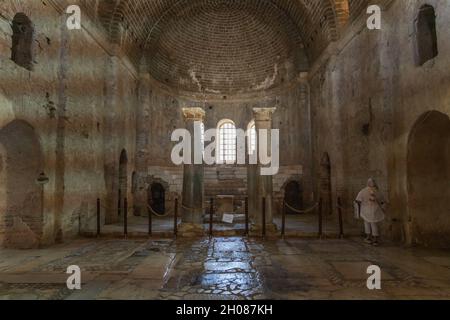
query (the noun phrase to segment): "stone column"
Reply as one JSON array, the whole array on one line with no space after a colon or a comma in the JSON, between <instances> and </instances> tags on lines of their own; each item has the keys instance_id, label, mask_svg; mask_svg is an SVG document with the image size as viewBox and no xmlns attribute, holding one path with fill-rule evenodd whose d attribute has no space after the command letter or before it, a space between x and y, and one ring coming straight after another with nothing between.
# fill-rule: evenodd
<instances>
[{"instance_id":1,"label":"stone column","mask_svg":"<svg viewBox=\"0 0 450 320\"><path fill-rule=\"evenodd\" d=\"M135 170L134 210L134 214L140 216L148 216L147 199L147 185L146 181L148 173L148 158L149 150L148 150L151 115L150 108L150 100L151 92L149 82L149 75L143 67L142 69L146 72L141 72L138 87L138 101L136 121L136 147Z\"/></svg>"},{"instance_id":2,"label":"stone column","mask_svg":"<svg viewBox=\"0 0 450 320\"><path fill-rule=\"evenodd\" d=\"M257 197L256 183L258 168L256 163L252 162L252 158L257 158L257 150L251 155L249 154L250 146L249 142L250 140L250 131L248 134L246 141L246 153L247 175L247 188L248 206L249 220L253 222L255 220L257 213L257 209L256 205Z\"/></svg>"},{"instance_id":3,"label":"stone column","mask_svg":"<svg viewBox=\"0 0 450 320\"><path fill-rule=\"evenodd\" d=\"M179 233L183 236L193 236L203 234L203 222L204 182L204 166L202 160L202 164L195 164L194 162L195 138L200 139L200 136L195 137L194 130L196 122L204 122L205 112L202 108L182 108L183 115L186 127L191 136L191 164L184 164L182 199L181 205L182 223L179 227Z\"/></svg>"},{"instance_id":4,"label":"stone column","mask_svg":"<svg viewBox=\"0 0 450 320\"><path fill-rule=\"evenodd\" d=\"M258 158L258 165L256 166L256 170L254 184L256 192L255 197L255 206L254 217L252 227L254 231L259 232L262 226L262 199L266 198L266 206L265 210L266 216L266 230L267 234L276 232L276 227L273 221L273 176L265 176L261 175L261 168L264 167L260 162L259 156ZM258 156L260 148L259 134L259 130L264 129L268 130L268 153L270 156L271 144L272 116L276 109L277 108L253 108L257 134ZM270 167L270 164L265 166Z\"/></svg>"}]
</instances>

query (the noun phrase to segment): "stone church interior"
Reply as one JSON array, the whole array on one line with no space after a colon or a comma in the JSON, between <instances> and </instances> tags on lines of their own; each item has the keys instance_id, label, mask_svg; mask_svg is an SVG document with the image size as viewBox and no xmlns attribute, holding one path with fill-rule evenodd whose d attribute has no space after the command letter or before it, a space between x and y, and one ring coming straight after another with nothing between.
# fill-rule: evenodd
<instances>
[{"instance_id":1,"label":"stone church interior","mask_svg":"<svg viewBox=\"0 0 450 320\"><path fill-rule=\"evenodd\" d=\"M441 0L1 0L0 9L0 300L368 300L450 299L450 47L450 2ZM173 162L174 133L181 129L190 145L206 148L209 130L214 130L215 163ZM275 175L260 174L268 164L248 161L262 149L262 131L275 140L269 140L271 160L280 155ZM183 149L183 159L195 157ZM246 133L240 142L238 132Z\"/></svg>"}]
</instances>

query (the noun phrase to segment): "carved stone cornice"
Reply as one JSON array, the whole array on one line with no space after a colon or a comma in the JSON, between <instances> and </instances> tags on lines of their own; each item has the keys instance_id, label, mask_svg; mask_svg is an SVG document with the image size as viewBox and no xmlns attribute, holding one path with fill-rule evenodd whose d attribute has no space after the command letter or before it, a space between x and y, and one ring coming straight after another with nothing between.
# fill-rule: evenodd
<instances>
[{"instance_id":1,"label":"carved stone cornice","mask_svg":"<svg viewBox=\"0 0 450 320\"><path fill-rule=\"evenodd\" d=\"M271 108L253 108L254 118L255 116L255 121L271 121L273 113L275 112L277 108L275 107Z\"/></svg>"},{"instance_id":2,"label":"carved stone cornice","mask_svg":"<svg viewBox=\"0 0 450 320\"><path fill-rule=\"evenodd\" d=\"M185 121L199 121L203 122L205 118L206 113L205 112L202 108L196 107L190 107L186 108L182 108L182 110L183 116Z\"/></svg>"}]
</instances>

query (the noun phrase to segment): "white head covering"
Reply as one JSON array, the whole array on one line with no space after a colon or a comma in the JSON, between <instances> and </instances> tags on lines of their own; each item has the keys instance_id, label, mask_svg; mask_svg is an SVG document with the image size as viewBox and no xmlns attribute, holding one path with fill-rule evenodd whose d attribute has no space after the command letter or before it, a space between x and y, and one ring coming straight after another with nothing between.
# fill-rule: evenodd
<instances>
[{"instance_id":1,"label":"white head covering","mask_svg":"<svg viewBox=\"0 0 450 320\"><path fill-rule=\"evenodd\" d=\"M377 183L375 179L373 178L369 178L367 184L368 187L371 187L371 185L378 190L379 188Z\"/></svg>"}]
</instances>

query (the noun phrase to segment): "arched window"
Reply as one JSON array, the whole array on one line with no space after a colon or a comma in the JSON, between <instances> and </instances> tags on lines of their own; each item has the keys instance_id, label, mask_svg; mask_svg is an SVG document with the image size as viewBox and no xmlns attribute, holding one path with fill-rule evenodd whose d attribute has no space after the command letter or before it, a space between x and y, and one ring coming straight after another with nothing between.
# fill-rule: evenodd
<instances>
[{"instance_id":1,"label":"arched window","mask_svg":"<svg viewBox=\"0 0 450 320\"><path fill-rule=\"evenodd\" d=\"M219 163L223 164L224 163L228 164L232 164L236 162L236 141L237 137L236 128L234 122L230 120L222 120L218 126L219 139L218 148L218 155Z\"/></svg>"},{"instance_id":2,"label":"arched window","mask_svg":"<svg viewBox=\"0 0 450 320\"><path fill-rule=\"evenodd\" d=\"M417 65L421 66L438 55L437 33L436 30L436 18L435 11L433 7L429 5L425 5L420 8L418 16L415 23L416 33L416 61Z\"/></svg>"},{"instance_id":3,"label":"arched window","mask_svg":"<svg viewBox=\"0 0 450 320\"><path fill-rule=\"evenodd\" d=\"M201 134L200 138L201 142L202 149L202 153L204 156L205 148L205 126L203 122L202 122L200 126Z\"/></svg>"},{"instance_id":4,"label":"arched window","mask_svg":"<svg viewBox=\"0 0 450 320\"><path fill-rule=\"evenodd\" d=\"M248 142L248 154L253 154L256 150L257 143L256 134L256 125L254 120L253 120L249 123L247 131Z\"/></svg>"},{"instance_id":5,"label":"arched window","mask_svg":"<svg viewBox=\"0 0 450 320\"><path fill-rule=\"evenodd\" d=\"M15 14L12 24L12 28L13 32L12 39L12 52L11 59L18 65L26 69L31 71L33 68L33 53L32 47L33 43L34 29L31 21L26 15L22 13Z\"/></svg>"}]
</instances>

